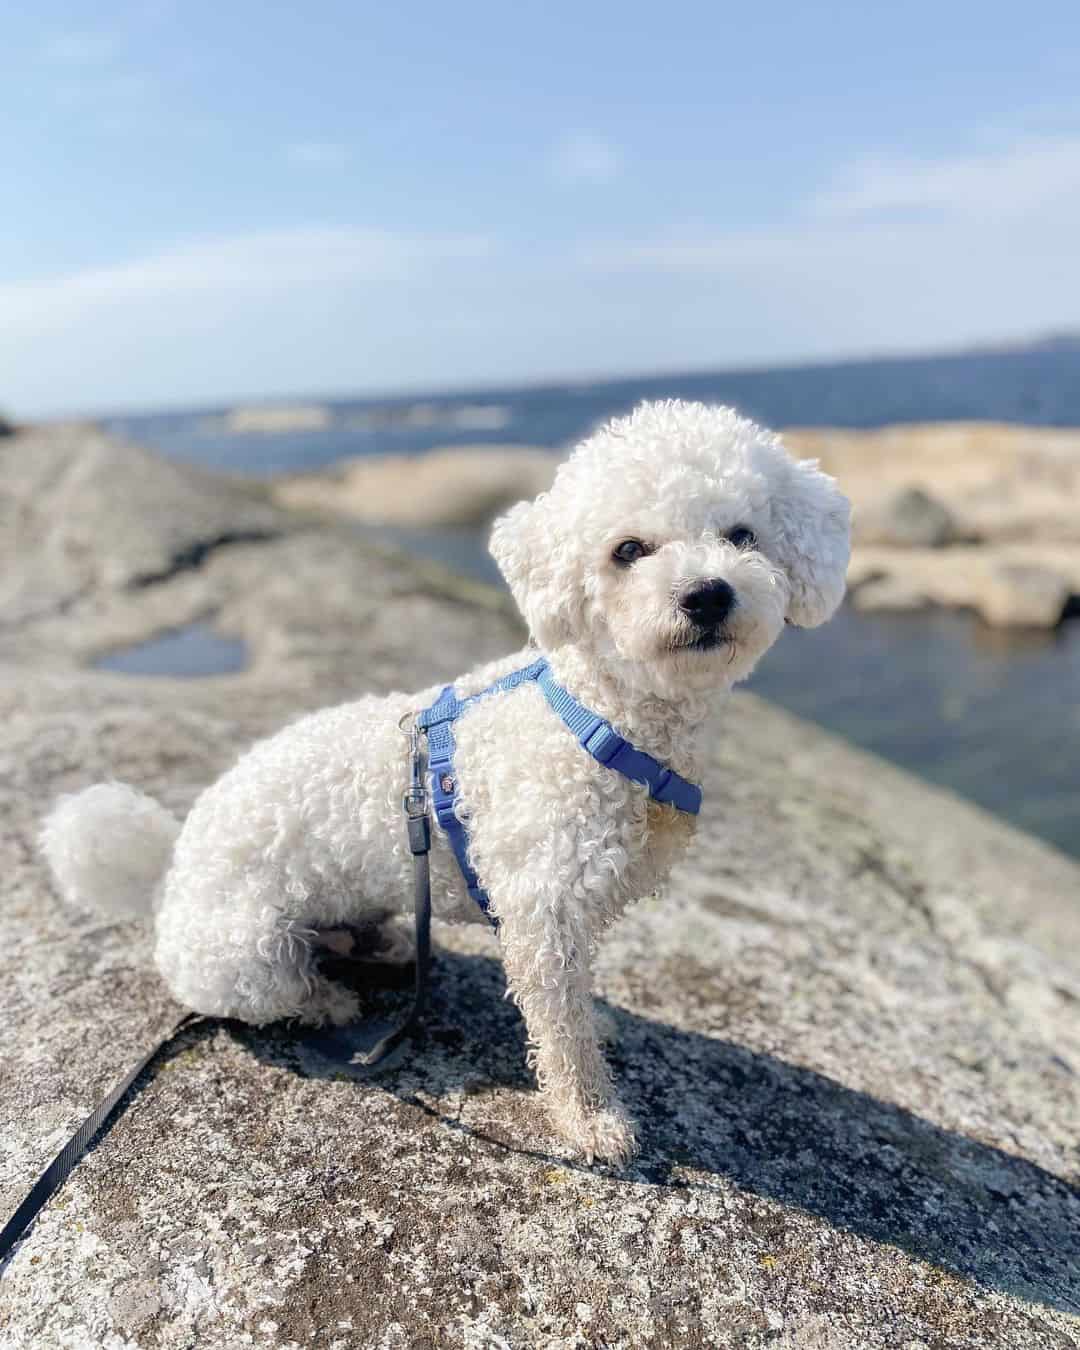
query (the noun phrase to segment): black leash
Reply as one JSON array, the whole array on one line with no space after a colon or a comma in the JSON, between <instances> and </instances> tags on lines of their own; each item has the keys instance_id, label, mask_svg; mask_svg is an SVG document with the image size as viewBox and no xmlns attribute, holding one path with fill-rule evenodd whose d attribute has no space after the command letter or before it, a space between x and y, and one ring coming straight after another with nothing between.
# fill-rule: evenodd
<instances>
[{"instance_id":1,"label":"black leash","mask_svg":"<svg viewBox=\"0 0 1080 1350\"><path fill-rule=\"evenodd\" d=\"M366 1067L384 1060L417 1026L426 1003L430 968L430 934L431 912L430 870L431 826L419 732L414 723L409 732L410 754L410 784L401 801L406 817L409 847L414 859L414 911L416 935L415 993L412 1007L405 1019L359 1058ZM0 1231L0 1270L18 1241L22 1238L46 1204L73 1171L139 1075L181 1031L204 1018L204 1014L188 1012L160 1037L85 1119L49 1165Z\"/></svg>"},{"instance_id":2,"label":"black leash","mask_svg":"<svg viewBox=\"0 0 1080 1350\"><path fill-rule=\"evenodd\" d=\"M385 1059L417 1026L427 999L430 965L430 935L431 913L430 866L431 833L428 792L426 787L424 758L421 750L419 730L414 722L408 732L410 757L410 784L403 796L402 804L406 817L409 848L414 860L414 913L416 941L415 988L412 1008L403 1022L378 1041L371 1049L358 1057L361 1063L370 1067Z\"/></svg>"},{"instance_id":3,"label":"black leash","mask_svg":"<svg viewBox=\"0 0 1080 1350\"><path fill-rule=\"evenodd\" d=\"M160 1052L184 1029L202 1019L202 1014L190 1012L180 1018L114 1086L110 1092L85 1119L45 1170L0 1232L0 1267L52 1196L57 1191L92 1145L96 1137L140 1074Z\"/></svg>"}]
</instances>

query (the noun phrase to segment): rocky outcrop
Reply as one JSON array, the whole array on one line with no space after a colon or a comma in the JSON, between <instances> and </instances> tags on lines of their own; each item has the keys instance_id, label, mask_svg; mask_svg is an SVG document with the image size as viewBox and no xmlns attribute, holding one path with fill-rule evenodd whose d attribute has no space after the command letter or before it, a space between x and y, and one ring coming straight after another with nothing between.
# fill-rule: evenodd
<instances>
[{"instance_id":1,"label":"rocky outcrop","mask_svg":"<svg viewBox=\"0 0 1080 1350\"><path fill-rule=\"evenodd\" d=\"M231 435L259 434L275 434L324 430L331 426L333 421L331 409L321 405L289 405L270 404L237 407L228 411L221 419L221 428Z\"/></svg>"},{"instance_id":2,"label":"rocky outcrop","mask_svg":"<svg viewBox=\"0 0 1080 1350\"><path fill-rule=\"evenodd\" d=\"M971 608L996 627L1055 627L1080 591L1080 431L987 423L893 425L877 431L793 428L784 438L795 453L820 458L826 470L838 476L855 504L855 549L850 580L862 608L912 608L929 603Z\"/></svg>"},{"instance_id":3,"label":"rocky outcrop","mask_svg":"<svg viewBox=\"0 0 1080 1350\"><path fill-rule=\"evenodd\" d=\"M1080 551L1063 544L1005 544L992 549L972 545L927 549L864 545L855 549L848 577L851 602L863 609L913 609L929 604L974 610L993 626L1053 628L1060 622L1080 592Z\"/></svg>"},{"instance_id":4,"label":"rocky outcrop","mask_svg":"<svg viewBox=\"0 0 1080 1350\"><path fill-rule=\"evenodd\" d=\"M642 1155L623 1173L567 1159L539 1110L524 1063L522 1024L503 994L495 937L480 929L438 933L433 1004L417 1043L397 1066L368 1079L348 1059L364 1027L335 1038L217 1024L194 1028L169 1049L0 1274L0 1347L110 1347L628 1347L1069 1347L1080 1335L1080 1199L1075 1148L1080 1105L1080 869L1045 846L750 697L737 697L708 743L704 827L667 900L642 902L604 942L596 989L614 1024L612 1053L628 1104L642 1122ZM12 455L53 454L51 480L98 481L81 499L79 588L56 562L34 608L2 612L0 780L0 1215L6 1215L86 1110L176 1011L152 972L145 931L61 907L34 848L38 817L56 793L111 775L139 784L180 812L250 739L306 708L362 692L433 682L520 639L503 598L436 578L330 524L310 528L257 501L260 536L217 548L143 586L130 580L213 520L229 485L112 446L111 488L100 441L58 449L42 434L0 449L0 482L11 483ZM84 668L104 634L146 635L196 610L249 640L253 662L243 674L188 680L125 678ZM408 978L366 970L367 1009L378 1018L405 1006ZM127 518L128 484L139 479L157 505L138 529Z\"/></svg>"},{"instance_id":5,"label":"rocky outcrop","mask_svg":"<svg viewBox=\"0 0 1080 1350\"><path fill-rule=\"evenodd\" d=\"M326 471L280 479L273 487L274 498L284 506L343 514L368 523L399 526L481 526L509 505L545 490L550 485L559 459L553 452L522 446L485 445L442 448L414 456L399 455L343 460Z\"/></svg>"},{"instance_id":6,"label":"rocky outcrop","mask_svg":"<svg viewBox=\"0 0 1080 1350\"><path fill-rule=\"evenodd\" d=\"M952 513L941 502L919 487L906 487L896 491L875 507L865 508L858 523L858 536L862 542L902 548L940 548L956 541L959 534Z\"/></svg>"},{"instance_id":7,"label":"rocky outcrop","mask_svg":"<svg viewBox=\"0 0 1080 1350\"><path fill-rule=\"evenodd\" d=\"M235 482L171 464L138 449L120 445L93 428L73 424L47 432L27 433L5 441L0 486L0 631L65 612L78 602L153 587L184 573L196 571L212 553L229 546L266 538L296 524L274 508L258 486Z\"/></svg>"},{"instance_id":8,"label":"rocky outcrop","mask_svg":"<svg viewBox=\"0 0 1080 1350\"><path fill-rule=\"evenodd\" d=\"M936 603L973 609L992 625L1006 627L1054 627L1080 593L1080 432L999 424L949 423L893 426L876 431L795 428L784 435L794 453L818 458L839 478L855 504L855 550L851 578L863 609L909 609ZM368 523L406 527L483 526L509 504L547 488L558 460L551 451L511 446L447 447L422 455L347 459L323 471L277 479L270 491L281 506L355 518Z\"/></svg>"},{"instance_id":9,"label":"rocky outcrop","mask_svg":"<svg viewBox=\"0 0 1080 1350\"><path fill-rule=\"evenodd\" d=\"M859 508L856 531L864 514L902 489L918 488L953 513L959 535L995 544L1031 541L1080 543L1080 519L1074 507L1080 496L1080 431L1011 424L958 422L954 423L898 424L872 431L829 428L789 429L783 439L796 454L819 457L827 471L838 476Z\"/></svg>"}]
</instances>

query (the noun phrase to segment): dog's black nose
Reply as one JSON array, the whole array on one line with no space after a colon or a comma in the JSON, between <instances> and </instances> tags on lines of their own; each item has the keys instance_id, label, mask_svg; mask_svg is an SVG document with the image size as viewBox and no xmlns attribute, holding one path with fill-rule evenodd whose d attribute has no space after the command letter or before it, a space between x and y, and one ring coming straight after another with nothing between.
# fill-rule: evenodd
<instances>
[{"instance_id":1,"label":"dog's black nose","mask_svg":"<svg viewBox=\"0 0 1080 1350\"><path fill-rule=\"evenodd\" d=\"M688 617L702 626L713 627L720 625L728 617L736 602L735 590L726 580L713 579L696 585L682 594L679 600L679 607Z\"/></svg>"}]
</instances>

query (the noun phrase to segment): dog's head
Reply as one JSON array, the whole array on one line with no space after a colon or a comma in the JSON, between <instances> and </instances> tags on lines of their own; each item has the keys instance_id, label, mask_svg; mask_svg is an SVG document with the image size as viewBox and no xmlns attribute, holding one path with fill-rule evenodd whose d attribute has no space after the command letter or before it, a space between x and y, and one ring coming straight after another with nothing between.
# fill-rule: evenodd
<instances>
[{"instance_id":1,"label":"dog's head","mask_svg":"<svg viewBox=\"0 0 1080 1350\"><path fill-rule=\"evenodd\" d=\"M813 461L793 461L776 436L727 408L670 400L640 405L629 417L615 419L584 441L561 466L551 489L532 502L519 503L495 523L490 546L537 644L547 652L572 643L600 658L635 664L659 692L687 682L697 688L744 679L788 622L810 627L828 620L842 599L849 553L849 502Z\"/></svg>"}]
</instances>

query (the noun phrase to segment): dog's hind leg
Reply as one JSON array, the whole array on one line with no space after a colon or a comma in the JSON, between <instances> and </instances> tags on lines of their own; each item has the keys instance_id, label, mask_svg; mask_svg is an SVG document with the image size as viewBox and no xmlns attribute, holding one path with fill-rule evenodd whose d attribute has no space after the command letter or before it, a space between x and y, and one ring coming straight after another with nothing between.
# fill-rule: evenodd
<instances>
[{"instance_id":1,"label":"dog's hind leg","mask_svg":"<svg viewBox=\"0 0 1080 1350\"><path fill-rule=\"evenodd\" d=\"M362 920L332 927L318 927L313 930L312 942L316 949L329 953L332 957L343 960L374 961L391 965L406 965L415 958L415 941L410 925L392 910L379 910L364 916Z\"/></svg>"},{"instance_id":2,"label":"dog's hind leg","mask_svg":"<svg viewBox=\"0 0 1080 1350\"><path fill-rule=\"evenodd\" d=\"M277 905L237 902L223 914L220 906L206 910L208 922L202 927L196 917L200 908L173 891L166 898L157 918L156 964L177 999L197 1012L238 1019L257 1025L290 1018L312 1025L342 1025L355 1019L359 1010L356 996L342 985L326 977L319 969L312 928L286 916Z\"/></svg>"}]
</instances>

